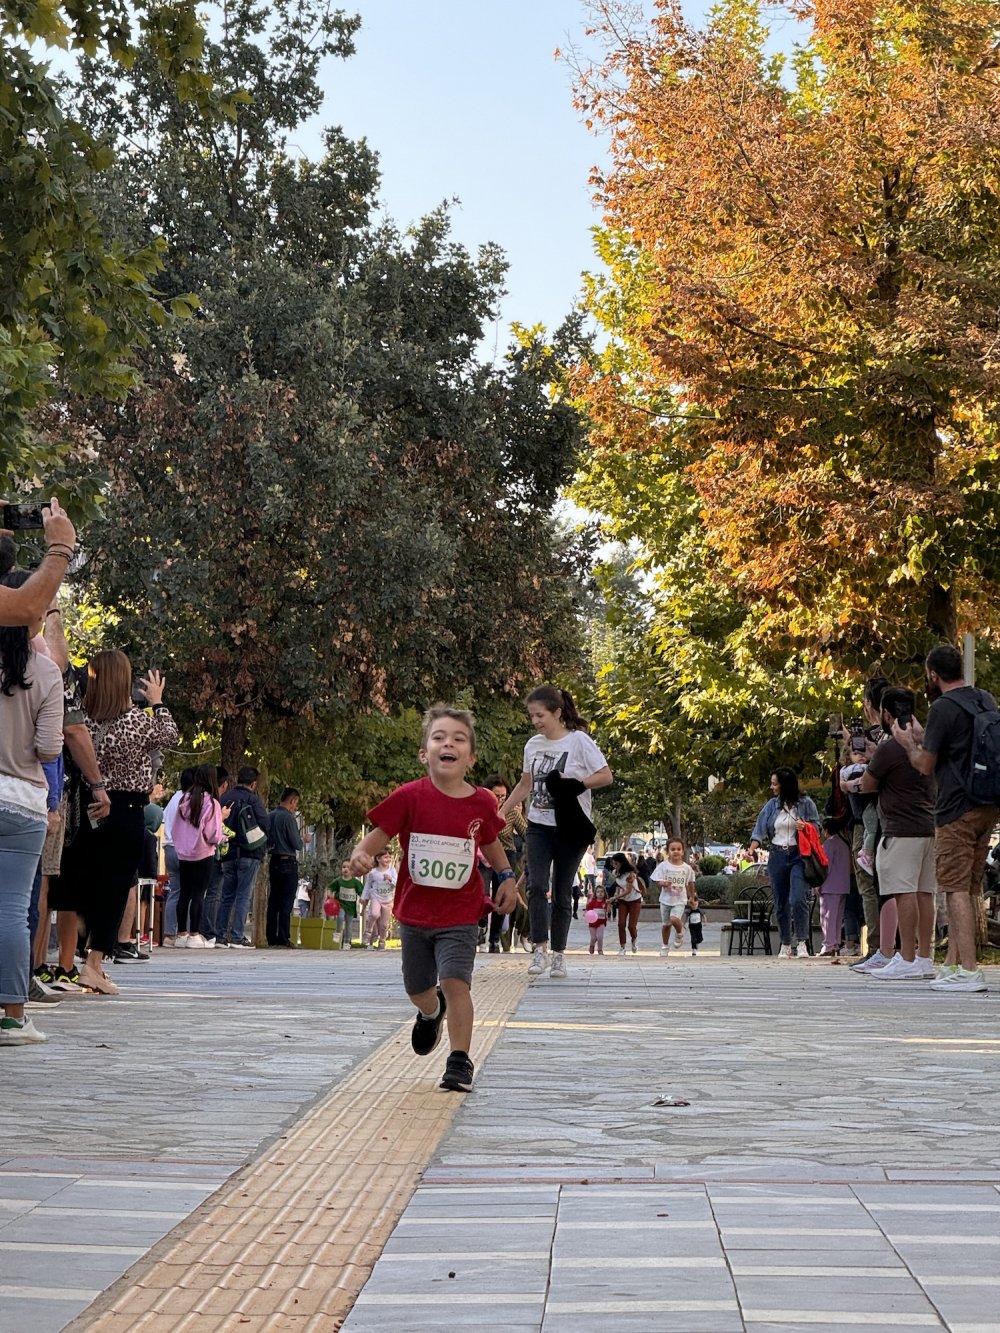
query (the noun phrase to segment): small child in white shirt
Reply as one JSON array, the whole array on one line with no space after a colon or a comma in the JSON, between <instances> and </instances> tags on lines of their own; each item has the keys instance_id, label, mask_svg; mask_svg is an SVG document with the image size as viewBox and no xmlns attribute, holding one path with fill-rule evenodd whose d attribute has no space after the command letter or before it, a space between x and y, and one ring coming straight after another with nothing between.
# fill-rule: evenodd
<instances>
[{"instance_id":1,"label":"small child in white shirt","mask_svg":"<svg viewBox=\"0 0 1000 1333\"><path fill-rule=\"evenodd\" d=\"M675 837L669 840L667 848L667 859L655 867L650 881L660 885L659 906L660 904L662 946L660 950L661 955L666 955L670 952L671 930L676 932L675 948L680 948L683 941L684 928L683 921L685 906L690 902L697 901L694 886L696 877L693 869L685 860L685 847L682 839Z\"/></svg>"}]
</instances>

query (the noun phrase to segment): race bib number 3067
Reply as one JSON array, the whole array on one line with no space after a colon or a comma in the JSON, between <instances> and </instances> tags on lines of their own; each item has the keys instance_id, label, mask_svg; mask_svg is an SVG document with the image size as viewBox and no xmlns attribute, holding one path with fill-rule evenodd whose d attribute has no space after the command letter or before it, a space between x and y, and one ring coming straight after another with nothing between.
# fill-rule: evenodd
<instances>
[{"instance_id":1,"label":"race bib number 3067","mask_svg":"<svg viewBox=\"0 0 1000 1333\"><path fill-rule=\"evenodd\" d=\"M414 884L425 887L456 890L464 887L468 882L475 863L475 845L473 839L415 833L410 833L407 864L410 878Z\"/></svg>"}]
</instances>

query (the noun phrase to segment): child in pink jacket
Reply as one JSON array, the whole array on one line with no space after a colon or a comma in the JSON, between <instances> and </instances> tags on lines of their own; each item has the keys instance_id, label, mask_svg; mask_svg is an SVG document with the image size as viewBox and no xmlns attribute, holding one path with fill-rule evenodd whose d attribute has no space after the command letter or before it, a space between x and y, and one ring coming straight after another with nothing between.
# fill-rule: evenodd
<instances>
[{"instance_id":1,"label":"child in pink jacket","mask_svg":"<svg viewBox=\"0 0 1000 1333\"><path fill-rule=\"evenodd\" d=\"M217 847L224 841L223 822L229 811L229 806L222 810L218 797L217 773L214 765L207 764L197 767L190 787L181 800L173 826L173 841L179 867L180 889L177 908L178 926L175 947L203 948L210 947L200 931L203 904Z\"/></svg>"}]
</instances>

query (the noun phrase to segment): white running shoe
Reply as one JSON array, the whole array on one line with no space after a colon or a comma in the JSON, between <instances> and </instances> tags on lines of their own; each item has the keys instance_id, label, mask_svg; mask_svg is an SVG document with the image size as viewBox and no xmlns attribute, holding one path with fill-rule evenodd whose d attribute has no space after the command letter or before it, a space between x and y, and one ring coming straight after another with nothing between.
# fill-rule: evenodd
<instances>
[{"instance_id":1,"label":"white running shoe","mask_svg":"<svg viewBox=\"0 0 1000 1333\"><path fill-rule=\"evenodd\" d=\"M189 947L191 936L187 933L180 933L175 937L174 946L176 948L184 948Z\"/></svg>"},{"instance_id":2,"label":"white running shoe","mask_svg":"<svg viewBox=\"0 0 1000 1333\"><path fill-rule=\"evenodd\" d=\"M791 959L793 956L792 946L788 944L786 945L782 945L777 956L782 959Z\"/></svg>"},{"instance_id":3,"label":"white running shoe","mask_svg":"<svg viewBox=\"0 0 1000 1333\"><path fill-rule=\"evenodd\" d=\"M988 990L984 975L981 970L971 971L958 967L955 971L940 977L930 983L930 989L943 992L968 993L982 993Z\"/></svg>"},{"instance_id":4,"label":"white running shoe","mask_svg":"<svg viewBox=\"0 0 1000 1333\"><path fill-rule=\"evenodd\" d=\"M917 953L915 960L921 969L921 973L924 978L928 980L933 980L936 975L936 971L933 958L929 957L923 957Z\"/></svg>"},{"instance_id":5,"label":"white running shoe","mask_svg":"<svg viewBox=\"0 0 1000 1333\"><path fill-rule=\"evenodd\" d=\"M925 974L922 966L916 959L912 961L906 961L897 950L889 963L883 967L875 969L868 974L875 979L886 981L908 981L925 979Z\"/></svg>"},{"instance_id":6,"label":"white running shoe","mask_svg":"<svg viewBox=\"0 0 1000 1333\"><path fill-rule=\"evenodd\" d=\"M625 956L627 951L624 945L619 948L618 952L618 956Z\"/></svg>"},{"instance_id":7,"label":"white running shoe","mask_svg":"<svg viewBox=\"0 0 1000 1333\"><path fill-rule=\"evenodd\" d=\"M0 1022L0 1046L11 1046L37 1044L42 1044L48 1041L47 1035L36 1029L30 1016L20 1020L5 1017Z\"/></svg>"},{"instance_id":8,"label":"white running shoe","mask_svg":"<svg viewBox=\"0 0 1000 1333\"><path fill-rule=\"evenodd\" d=\"M534 948L532 960L528 968L528 975L536 977L542 975L548 969L549 963L546 950L543 946L539 945Z\"/></svg>"},{"instance_id":9,"label":"white running shoe","mask_svg":"<svg viewBox=\"0 0 1000 1333\"><path fill-rule=\"evenodd\" d=\"M799 941L796 948L795 956L799 959L807 959L811 957L807 944L803 941Z\"/></svg>"},{"instance_id":10,"label":"white running shoe","mask_svg":"<svg viewBox=\"0 0 1000 1333\"><path fill-rule=\"evenodd\" d=\"M552 979L566 979L567 972L563 953L554 951L551 956L551 961L549 974Z\"/></svg>"},{"instance_id":11,"label":"white running shoe","mask_svg":"<svg viewBox=\"0 0 1000 1333\"><path fill-rule=\"evenodd\" d=\"M637 954L638 950L637 943L633 942L631 948L632 954Z\"/></svg>"},{"instance_id":12,"label":"white running shoe","mask_svg":"<svg viewBox=\"0 0 1000 1333\"><path fill-rule=\"evenodd\" d=\"M852 970L858 973L866 974L877 970L887 965L891 961L879 950L877 950L867 958L856 964L852 965Z\"/></svg>"},{"instance_id":13,"label":"white running shoe","mask_svg":"<svg viewBox=\"0 0 1000 1333\"><path fill-rule=\"evenodd\" d=\"M204 937L199 933L192 933L188 936L187 943L187 947L191 949L203 949L207 946Z\"/></svg>"},{"instance_id":14,"label":"white running shoe","mask_svg":"<svg viewBox=\"0 0 1000 1333\"><path fill-rule=\"evenodd\" d=\"M667 956L671 952L670 945L665 945L660 947L660 956Z\"/></svg>"}]
</instances>

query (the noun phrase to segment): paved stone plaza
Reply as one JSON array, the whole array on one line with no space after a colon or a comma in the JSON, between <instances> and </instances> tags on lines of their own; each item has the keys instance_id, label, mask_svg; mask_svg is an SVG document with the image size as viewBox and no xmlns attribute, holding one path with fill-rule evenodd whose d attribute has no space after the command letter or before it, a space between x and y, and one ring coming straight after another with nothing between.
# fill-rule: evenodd
<instances>
[{"instance_id":1,"label":"paved stone plaza","mask_svg":"<svg viewBox=\"0 0 1000 1333\"><path fill-rule=\"evenodd\" d=\"M446 1330L671 1330L676 1333L853 1328L1000 1331L1000 973L989 996L938 996L919 983L878 984L826 963L719 957L716 926L701 957L658 957L653 927L644 925L638 957L570 955L568 981L527 984L525 956L480 958L480 1045L492 1043L468 1098L435 1091L443 1056L419 1063L409 1052L397 954L235 953L157 955L150 964L119 969L123 998L70 1000L35 1019L52 1037L48 1047L3 1052L2 1101L8 1133L0 1157L0 1328L16 1333L79 1329Z\"/></svg>"}]
</instances>

